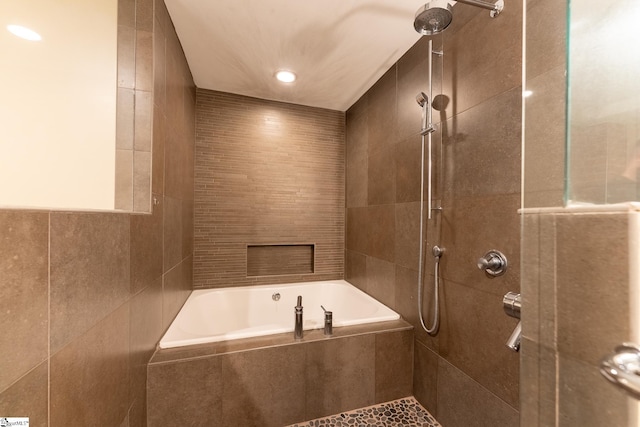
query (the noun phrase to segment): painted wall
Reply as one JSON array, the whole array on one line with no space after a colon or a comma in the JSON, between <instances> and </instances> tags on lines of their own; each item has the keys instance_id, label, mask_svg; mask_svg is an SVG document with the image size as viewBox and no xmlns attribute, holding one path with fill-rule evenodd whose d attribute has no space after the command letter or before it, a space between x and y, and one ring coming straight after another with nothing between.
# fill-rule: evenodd
<instances>
[{"instance_id":1,"label":"painted wall","mask_svg":"<svg viewBox=\"0 0 640 427\"><path fill-rule=\"evenodd\" d=\"M420 202L421 111L415 100L417 94L428 89L427 39L423 38L388 71L347 113L346 276L349 281L397 310L415 326L414 394L444 426L487 425L518 425L519 389L519 356L503 346L517 322L503 313L502 296L509 291L519 292L520 232L518 210L520 206L522 38L522 5L511 1L497 19L491 19L486 11L462 4L454 6L454 23L442 34L433 38L435 49L444 51L442 57L434 57L434 94L447 96L446 108L433 112L439 130L434 134L435 180L435 200L443 208L427 226L425 252L429 255L436 244L446 249L441 264L441 324L439 334L433 339L423 331L417 317L417 293ZM476 261L490 249L500 249L509 259L509 269L503 277L490 278L476 268ZM426 255L425 294L431 295L433 280L433 257ZM428 295L425 299L425 318L429 320L433 309Z\"/></svg>"},{"instance_id":2,"label":"painted wall","mask_svg":"<svg viewBox=\"0 0 640 427\"><path fill-rule=\"evenodd\" d=\"M158 202L151 215L12 210L0 211L0 337L0 345L7 350L0 355L0 415L5 416L29 416L32 426L144 426L146 416L146 364L159 338L179 309L192 287L193 195L193 159L195 88L180 45L163 2L121 0L120 11L136 18L132 23L136 41L153 40L152 50L137 50L148 55L152 70L135 67L131 72L138 88L146 87L153 91L153 193Z\"/></svg>"},{"instance_id":3,"label":"painted wall","mask_svg":"<svg viewBox=\"0 0 640 427\"><path fill-rule=\"evenodd\" d=\"M343 278L344 267L344 113L335 111L276 102L199 89L197 93L196 114L195 227L194 286L198 288L335 279ZM276 245L307 245L297 247ZM313 245L312 255L308 245Z\"/></svg>"}]
</instances>

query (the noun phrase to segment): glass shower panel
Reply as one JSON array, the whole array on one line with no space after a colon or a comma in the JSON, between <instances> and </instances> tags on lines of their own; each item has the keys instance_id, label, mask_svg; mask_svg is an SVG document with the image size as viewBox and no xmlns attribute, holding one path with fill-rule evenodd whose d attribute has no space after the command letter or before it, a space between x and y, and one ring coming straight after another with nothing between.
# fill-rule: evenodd
<instances>
[{"instance_id":1,"label":"glass shower panel","mask_svg":"<svg viewBox=\"0 0 640 427\"><path fill-rule=\"evenodd\" d=\"M566 204L608 204L640 200L640 25L640 0L624 0L613 2L598 0L568 1L568 36L567 117L567 157L565 197Z\"/></svg>"}]
</instances>

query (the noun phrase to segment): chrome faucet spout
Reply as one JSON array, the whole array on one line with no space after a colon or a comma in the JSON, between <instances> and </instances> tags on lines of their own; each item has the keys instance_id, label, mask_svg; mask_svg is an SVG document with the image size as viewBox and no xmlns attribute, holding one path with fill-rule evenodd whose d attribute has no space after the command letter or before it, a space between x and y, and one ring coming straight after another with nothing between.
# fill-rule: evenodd
<instances>
[{"instance_id":1,"label":"chrome faucet spout","mask_svg":"<svg viewBox=\"0 0 640 427\"><path fill-rule=\"evenodd\" d=\"M303 338L303 315L302 296L297 296L297 304L294 309L295 309L295 318L294 335L294 339L299 340Z\"/></svg>"},{"instance_id":2,"label":"chrome faucet spout","mask_svg":"<svg viewBox=\"0 0 640 427\"><path fill-rule=\"evenodd\" d=\"M520 320L509 338L506 343L506 346L513 351L518 352L519 352L520 349L521 339L522 330L521 324Z\"/></svg>"}]
</instances>

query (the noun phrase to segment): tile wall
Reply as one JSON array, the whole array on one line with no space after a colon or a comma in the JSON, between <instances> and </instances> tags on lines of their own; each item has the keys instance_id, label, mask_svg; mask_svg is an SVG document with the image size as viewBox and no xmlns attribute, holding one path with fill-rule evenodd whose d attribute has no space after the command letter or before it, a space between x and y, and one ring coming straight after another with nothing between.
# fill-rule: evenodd
<instances>
[{"instance_id":1,"label":"tile wall","mask_svg":"<svg viewBox=\"0 0 640 427\"><path fill-rule=\"evenodd\" d=\"M415 100L417 94L428 89L427 37L423 38L406 54L347 112L346 279L398 311L415 326L414 395L445 426L518 426L519 391L519 356L503 346L516 324L516 320L505 316L502 307L502 296L509 291L518 292L520 283L520 225L517 211L520 206L522 39L522 3L508 1L504 13L492 20L486 11L459 3L454 8L454 22L448 30L433 38L434 48L445 54L434 58L434 95L442 94L440 108L433 113L439 130L433 135L435 166L435 199L444 209L427 224L425 275L425 293L429 296L433 285L431 246L438 244L446 249L441 264L441 323L439 335L432 339L422 330L417 315L417 293L420 203L421 111ZM508 272L502 277L490 278L476 268L476 260L491 248L505 252L510 264ZM425 297L425 319L430 323L432 310L430 297Z\"/></svg>"},{"instance_id":2,"label":"tile wall","mask_svg":"<svg viewBox=\"0 0 640 427\"><path fill-rule=\"evenodd\" d=\"M533 93L525 101L524 176L524 213L522 217L522 260L523 336L521 366L521 426L569 426L636 425L635 412L637 404L605 380L598 372L600 359L611 352L616 345L633 338L630 315L633 301L630 268L638 262L631 257L630 249L636 240L632 233L638 214L623 208L572 211L564 208L564 171L565 167L567 2L551 0L526 0L526 88ZM593 157L585 156L576 165L582 169L582 179L604 187L604 176L597 165L602 159L602 139L591 147ZM607 254L607 262L600 262L604 250ZM588 131L577 127L576 132Z\"/></svg>"},{"instance_id":3,"label":"tile wall","mask_svg":"<svg viewBox=\"0 0 640 427\"><path fill-rule=\"evenodd\" d=\"M198 288L335 279L343 278L344 261L344 113L335 111L270 101L213 91L198 89L196 106L195 219L194 286ZM264 264L273 257L251 257L258 265L247 266L248 245L313 245L313 273L309 274L309 263L302 266L299 274L278 274L277 266ZM289 266L282 265L281 273L286 273Z\"/></svg>"},{"instance_id":4,"label":"tile wall","mask_svg":"<svg viewBox=\"0 0 640 427\"><path fill-rule=\"evenodd\" d=\"M331 338L324 337L322 330L306 331L303 341L295 341L291 333L157 351L149 365L149 427L165 426L168 419L178 419L186 425L202 425L279 427L411 395L413 346L413 331L411 325L401 319L396 321L337 328Z\"/></svg>"},{"instance_id":5,"label":"tile wall","mask_svg":"<svg viewBox=\"0 0 640 427\"><path fill-rule=\"evenodd\" d=\"M182 50L163 2L147 0L121 2L120 10L136 11L136 55L152 55L153 70L130 70L131 78L135 75L135 101L153 102L153 128L152 137L153 151L153 194L158 203L148 215L10 210L0 211L0 332L0 344L5 350L0 357L0 416L29 416L31 426L144 426L146 416L146 365L158 340L192 288L191 278L193 253L193 158L195 89ZM134 145L141 133L135 132Z\"/></svg>"}]
</instances>

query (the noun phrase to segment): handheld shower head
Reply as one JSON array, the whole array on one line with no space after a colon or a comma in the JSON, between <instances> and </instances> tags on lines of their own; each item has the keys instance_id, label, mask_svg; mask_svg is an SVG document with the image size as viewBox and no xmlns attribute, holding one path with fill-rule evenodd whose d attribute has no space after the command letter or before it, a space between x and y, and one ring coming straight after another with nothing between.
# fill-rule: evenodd
<instances>
[{"instance_id":1,"label":"handheld shower head","mask_svg":"<svg viewBox=\"0 0 640 427\"><path fill-rule=\"evenodd\" d=\"M440 33L448 27L452 21L453 16L452 11L452 3L455 4L455 1L443 0L433 0L419 8L415 15L414 23L414 27L417 32L424 35L431 35Z\"/></svg>"},{"instance_id":2,"label":"handheld shower head","mask_svg":"<svg viewBox=\"0 0 640 427\"><path fill-rule=\"evenodd\" d=\"M416 102L421 106L419 107L424 107L425 103L428 104L428 97L424 92L420 92L416 97Z\"/></svg>"}]
</instances>

